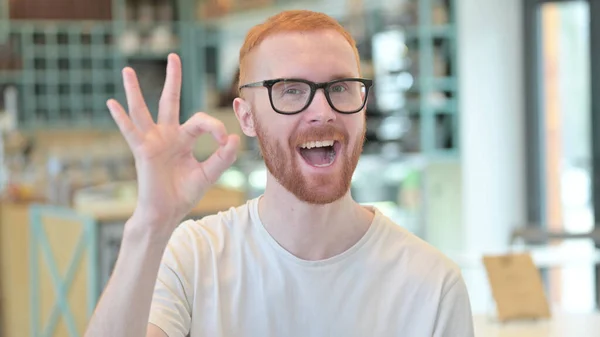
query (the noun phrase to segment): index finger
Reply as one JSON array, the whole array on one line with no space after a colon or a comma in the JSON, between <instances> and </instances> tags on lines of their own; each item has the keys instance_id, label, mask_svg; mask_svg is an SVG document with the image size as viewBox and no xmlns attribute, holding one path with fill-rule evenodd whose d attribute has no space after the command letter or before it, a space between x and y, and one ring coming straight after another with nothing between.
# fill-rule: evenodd
<instances>
[{"instance_id":1,"label":"index finger","mask_svg":"<svg viewBox=\"0 0 600 337\"><path fill-rule=\"evenodd\" d=\"M181 61L176 54L169 54L167 66L166 77L163 89L159 103L158 120L159 123L170 124L174 124L179 122L180 99L181 95L181 88L182 76Z\"/></svg>"},{"instance_id":2,"label":"index finger","mask_svg":"<svg viewBox=\"0 0 600 337\"><path fill-rule=\"evenodd\" d=\"M219 120L207 114L199 112L195 114L187 121L181 126L182 129L189 138L194 139L198 137L203 133L210 132L213 136L216 141L221 145L226 144L228 138L227 131L223 123Z\"/></svg>"},{"instance_id":3,"label":"index finger","mask_svg":"<svg viewBox=\"0 0 600 337\"><path fill-rule=\"evenodd\" d=\"M128 144L132 150L138 145L142 138L140 133L132 122L123 108L118 102L113 99L109 99L106 104L118 127Z\"/></svg>"}]
</instances>

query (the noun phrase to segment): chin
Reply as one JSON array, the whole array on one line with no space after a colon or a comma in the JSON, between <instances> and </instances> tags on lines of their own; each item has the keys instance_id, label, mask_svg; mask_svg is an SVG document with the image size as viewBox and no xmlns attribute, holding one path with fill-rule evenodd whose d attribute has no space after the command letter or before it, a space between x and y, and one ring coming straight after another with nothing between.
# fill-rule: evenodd
<instances>
[{"instance_id":1,"label":"chin","mask_svg":"<svg viewBox=\"0 0 600 337\"><path fill-rule=\"evenodd\" d=\"M329 204L337 201L344 197L348 192L350 188L350 183L341 179L340 174L321 174L315 175L314 173L309 176L304 176L302 183L297 185L291 184L287 184L286 188L300 200L310 204L320 205Z\"/></svg>"},{"instance_id":2,"label":"chin","mask_svg":"<svg viewBox=\"0 0 600 337\"><path fill-rule=\"evenodd\" d=\"M345 196L348 191L346 190L334 190L330 188L324 187L319 188L309 188L305 190L308 193L296 194L296 197L300 200L309 204L318 205L323 205L330 204L337 201L341 199Z\"/></svg>"},{"instance_id":3,"label":"chin","mask_svg":"<svg viewBox=\"0 0 600 337\"><path fill-rule=\"evenodd\" d=\"M325 205L333 203L343 198L346 193L326 193L320 194L316 193L312 193L308 195L295 195L299 200L312 205Z\"/></svg>"}]
</instances>

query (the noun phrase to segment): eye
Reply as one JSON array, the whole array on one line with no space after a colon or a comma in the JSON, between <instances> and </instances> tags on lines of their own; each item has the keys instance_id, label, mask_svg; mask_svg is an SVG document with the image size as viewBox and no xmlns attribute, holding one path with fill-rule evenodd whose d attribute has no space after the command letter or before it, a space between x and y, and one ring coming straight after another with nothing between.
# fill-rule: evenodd
<instances>
[{"instance_id":1,"label":"eye","mask_svg":"<svg viewBox=\"0 0 600 337\"><path fill-rule=\"evenodd\" d=\"M302 94L302 91L298 89L294 88L287 88L284 93L284 94L288 94L295 95Z\"/></svg>"},{"instance_id":2,"label":"eye","mask_svg":"<svg viewBox=\"0 0 600 337\"><path fill-rule=\"evenodd\" d=\"M303 97L307 95L310 91L310 86L304 83L295 81L284 81L276 83L273 88L273 92L277 93L281 97L285 97L289 98L298 97Z\"/></svg>"},{"instance_id":3,"label":"eye","mask_svg":"<svg viewBox=\"0 0 600 337\"><path fill-rule=\"evenodd\" d=\"M335 84L330 87L329 91L332 92L339 93L344 92L348 89L342 84Z\"/></svg>"}]
</instances>

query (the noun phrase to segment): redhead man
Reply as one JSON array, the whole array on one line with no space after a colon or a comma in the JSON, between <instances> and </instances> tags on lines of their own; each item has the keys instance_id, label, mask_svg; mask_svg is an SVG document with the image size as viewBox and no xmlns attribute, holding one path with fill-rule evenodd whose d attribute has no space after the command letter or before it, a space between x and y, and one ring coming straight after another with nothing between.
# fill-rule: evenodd
<instances>
[{"instance_id":1,"label":"redhead man","mask_svg":"<svg viewBox=\"0 0 600 337\"><path fill-rule=\"evenodd\" d=\"M387 218L378 209L357 204L349 192L351 178L360 156L365 134L365 106L372 81L360 77L358 53L353 39L335 20L323 14L306 11L286 11L251 29L240 52L240 95L232 105L245 135L258 138L268 172L265 194L238 207L195 221L182 221L212 183L233 163L240 138L227 134L222 123L200 112L182 125L178 123L182 63L175 54L168 57L167 76L156 123L150 117L132 69L123 70L129 113L113 100L108 102L109 109L135 156L139 188L138 205L125 227L121 251L113 274L90 323L86 336L216 337L403 336L417 337L474 336L467 291L459 269L439 252ZM191 153L193 140L203 133L211 133L222 146L204 162L197 162Z\"/></svg>"}]
</instances>

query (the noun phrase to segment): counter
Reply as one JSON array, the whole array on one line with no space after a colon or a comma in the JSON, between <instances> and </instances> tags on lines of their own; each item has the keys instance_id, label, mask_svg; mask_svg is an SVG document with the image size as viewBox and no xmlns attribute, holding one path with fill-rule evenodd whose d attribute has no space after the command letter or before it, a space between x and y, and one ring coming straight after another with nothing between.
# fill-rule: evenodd
<instances>
[{"instance_id":1,"label":"counter","mask_svg":"<svg viewBox=\"0 0 600 337\"><path fill-rule=\"evenodd\" d=\"M0 205L0 336L30 336L34 333L51 337L74 335L82 335L98 298L108 280L118 253L124 225L135 209L135 198L131 198L131 182L93 188L84 190L71 208L49 205L5 202ZM197 218L243 204L246 200L245 192L216 186L207 192L203 199L189 214L187 218Z\"/></svg>"},{"instance_id":2,"label":"counter","mask_svg":"<svg viewBox=\"0 0 600 337\"><path fill-rule=\"evenodd\" d=\"M575 336L580 337L595 337L600 336L600 312L578 314L570 313L560 313L554 314L553 318L548 320L540 320L518 321L503 323L496 321L493 317L482 315L474 315L475 337L571 337Z\"/></svg>"}]
</instances>

